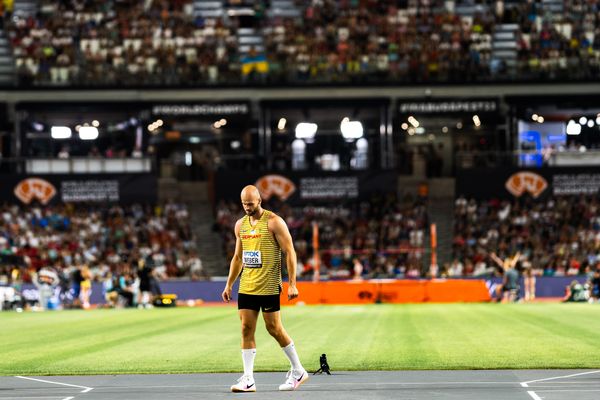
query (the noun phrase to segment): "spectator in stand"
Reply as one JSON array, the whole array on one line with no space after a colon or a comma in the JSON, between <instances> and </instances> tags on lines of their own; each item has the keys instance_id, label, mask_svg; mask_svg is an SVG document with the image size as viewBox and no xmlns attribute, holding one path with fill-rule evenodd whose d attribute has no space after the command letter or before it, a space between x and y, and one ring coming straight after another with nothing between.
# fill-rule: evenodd
<instances>
[{"instance_id":1,"label":"spectator in stand","mask_svg":"<svg viewBox=\"0 0 600 400\"><path fill-rule=\"evenodd\" d=\"M386 277L404 276L408 272L413 276L421 276L421 261L418 257L416 250L422 247L426 229L428 225L426 208L421 202L410 199L399 200L394 194L385 196L375 196L369 201L318 207L310 206L293 208L272 200L268 207L277 211L286 222L295 239L294 243L299 260L308 260L306 270L303 276L311 276L313 252L312 243L312 222L318 222L323 275L348 278L353 275L353 257L360 252L360 262L364 268L363 275L367 277L377 276ZM228 259L232 256L236 239L229 233L241 211L237 202L228 202L222 201L217 208L215 229L222 234L225 255Z\"/></svg>"},{"instance_id":2,"label":"spectator in stand","mask_svg":"<svg viewBox=\"0 0 600 400\"><path fill-rule=\"evenodd\" d=\"M600 221L596 216L600 206L600 198L595 195L579 196L556 196L541 200L526 198L510 201L494 199L479 202L459 197L455 203L454 249L454 257L465 265L482 261L489 265L490 253L495 252L506 254L521 252L521 263L531 269L531 275L559 276L585 274L587 264L597 268L600 260L595 244L600 236ZM462 274L471 275L467 267Z\"/></svg>"},{"instance_id":3,"label":"spectator in stand","mask_svg":"<svg viewBox=\"0 0 600 400\"><path fill-rule=\"evenodd\" d=\"M239 18L223 16L206 17L194 16L192 0L172 2L153 0L142 2L127 0L54 2L43 0L36 15L26 18L4 12L4 20L15 56L20 85L109 85L116 86L204 84L256 81L279 83L310 82L318 83L421 82L471 82L495 80L568 80L594 79L600 70L600 33L598 29L598 7L596 2L564 1L562 13L549 13L535 2L516 2L480 1L472 13L457 12L463 1L393 2L322 0L295 2L302 18L268 17L265 1L252 2L248 9L254 15ZM492 36L497 24L516 24L517 65L513 68L492 55ZM264 36L265 52L256 54L251 50L241 58L236 30L250 25ZM227 8L239 5L227 3Z\"/></svg>"}]
</instances>

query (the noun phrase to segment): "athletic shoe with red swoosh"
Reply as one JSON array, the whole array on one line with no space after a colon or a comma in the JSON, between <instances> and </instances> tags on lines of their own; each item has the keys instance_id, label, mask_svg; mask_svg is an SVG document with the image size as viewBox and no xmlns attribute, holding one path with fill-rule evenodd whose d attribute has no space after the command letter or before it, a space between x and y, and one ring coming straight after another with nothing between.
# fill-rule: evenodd
<instances>
[{"instance_id":1,"label":"athletic shoe with red swoosh","mask_svg":"<svg viewBox=\"0 0 600 400\"><path fill-rule=\"evenodd\" d=\"M255 382L253 378L245 375L244 375L238 379L236 384L232 385L231 387L231 391L234 392L256 392L256 387Z\"/></svg>"},{"instance_id":2,"label":"athletic shoe with red swoosh","mask_svg":"<svg viewBox=\"0 0 600 400\"><path fill-rule=\"evenodd\" d=\"M309 377L308 373L304 370L299 373L297 373L290 369L287 374L285 383L279 386L279 391L292 391L297 389L300 385L306 381Z\"/></svg>"}]
</instances>

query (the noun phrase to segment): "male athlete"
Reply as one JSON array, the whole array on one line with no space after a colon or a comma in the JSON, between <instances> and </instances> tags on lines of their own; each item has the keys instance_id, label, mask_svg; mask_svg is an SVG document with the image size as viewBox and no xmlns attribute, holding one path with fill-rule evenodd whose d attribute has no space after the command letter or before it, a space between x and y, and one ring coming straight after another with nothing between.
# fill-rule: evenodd
<instances>
[{"instance_id":1,"label":"male athlete","mask_svg":"<svg viewBox=\"0 0 600 400\"><path fill-rule=\"evenodd\" d=\"M288 299L298 298L298 291L296 287L296 255L290 233L283 219L270 211L262 209L260 194L256 186L245 186L241 193L241 201L246 215L237 221L235 227L236 242L235 253L231 261L227 282L221 298L226 302L230 302L233 284L241 272L238 300L238 307L242 328L242 355L245 374L231 388L232 392L256 392L256 387L253 375L253 369L256 352L255 333L258 316L261 309L267 331L278 342L291 364L291 369L287 374L285 383L279 386L280 391L291 391L296 389L310 377L301 364L293 342L282 325L280 313L280 294L282 289L281 266L281 251L285 253L289 280Z\"/></svg>"}]
</instances>

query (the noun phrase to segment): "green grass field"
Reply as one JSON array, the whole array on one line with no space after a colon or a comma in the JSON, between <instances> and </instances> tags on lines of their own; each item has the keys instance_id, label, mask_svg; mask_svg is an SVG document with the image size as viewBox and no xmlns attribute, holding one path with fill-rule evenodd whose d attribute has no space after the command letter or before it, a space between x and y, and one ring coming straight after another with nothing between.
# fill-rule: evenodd
<instances>
[{"instance_id":1,"label":"green grass field","mask_svg":"<svg viewBox=\"0 0 600 400\"><path fill-rule=\"evenodd\" d=\"M600 306L584 304L475 304L423 305L311 306L283 308L283 322L295 341L305 367L310 370L317 368L319 355L326 352L333 370L461 369L600 368ZM141 373L181 373L241 371L239 324L236 309L228 307L201 307L172 309L71 311L40 313L0 313L0 375L43 375ZM288 363L275 341L267 335L261 320L257 330L257 355L255 366L256 371L287 370Z\"/></svg>"}]
</instances>

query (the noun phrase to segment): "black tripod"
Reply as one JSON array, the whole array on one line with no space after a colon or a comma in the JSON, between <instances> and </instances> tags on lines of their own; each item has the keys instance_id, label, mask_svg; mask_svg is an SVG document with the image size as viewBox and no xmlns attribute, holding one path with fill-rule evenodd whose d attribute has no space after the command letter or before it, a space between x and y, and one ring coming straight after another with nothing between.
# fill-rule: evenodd
<instances>
[{"instance_id":1,"label":"black tripod","mask_svg":"<svg viewBox=\"0 0 600 400\"><path fill-rule=\"evenodd\" d=\"M318 373L320 374L324 372L328 374L329 375L331 375L330 370L330 368L328 364L326 354L322 354L320 357L320 368L316 371L315 371L313 375L317 374Z\"/></svg>"}]
</instances>

